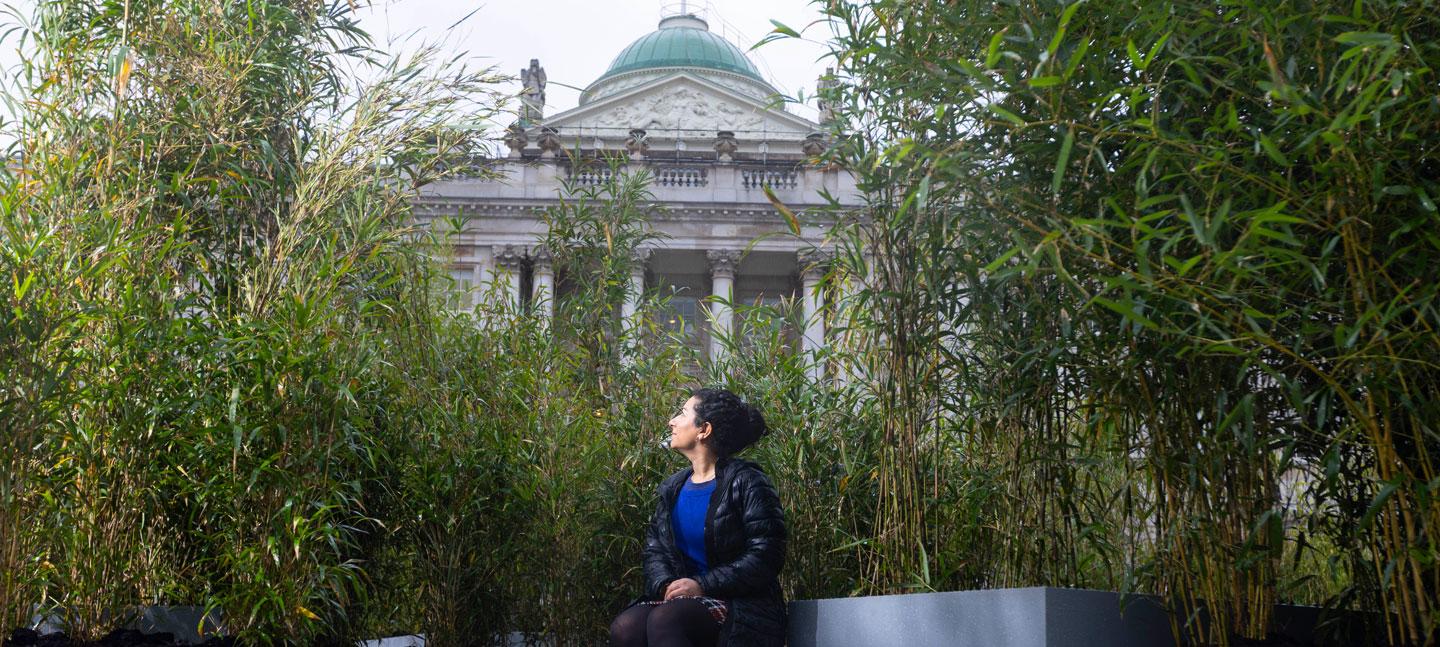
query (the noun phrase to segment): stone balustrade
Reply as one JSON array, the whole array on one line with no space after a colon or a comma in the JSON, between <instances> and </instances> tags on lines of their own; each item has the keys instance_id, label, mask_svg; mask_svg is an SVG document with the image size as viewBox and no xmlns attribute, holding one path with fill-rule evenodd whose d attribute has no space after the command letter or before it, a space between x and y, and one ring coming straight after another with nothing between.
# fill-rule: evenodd
<instances>
[{"instance_id":1,"label":"stone balustrade","mask_svg":"<svg viewBox=\"0 0 1440 647\"><path fill-rule=\"evenodd\" d=\"M794 189L798 184L798 174L795 170L783 169L762 168L741 168L741 186L746 189L762 189L768 186L773 190L778 189Z\"/></svg>"},{"instance_id":2,"label":"stone balustrade","mask_svg":"<svg viewBox=\"0 0 1440 647\"><path fill-rule=\"evenodd\" d=\"M711 160L673 160L651 158L627 162L619 167L630 171L648 170L653 178L650 188L657 201L674 204L703 203L741 207L747 204L769 207L770 202L765 193L767 187L783 202L792 207L818 206L827 204L821 192L837 197L842 205L859 207L862 203L852 177L845 172L795 161L761 163L752 161L722 162ZM510 200L555 201L566 180L573 186L595 186L608 182L614 170L601 159L575 164L562 157L542 160L498 160L486 165L496 176L484 178L458 178L429 185L422 191L422 201L472 200L477 201Z\"/></svg>"},{"instance_id":3,"label":"stone balustrade","mask_svg":"<svg viewBox=\"0 0 1440 647\"><path fill-rule=\"evenodd\" d=\"M698 166L687 166L655 165L654 170L654 184L663 187L704 187L708 184L707 168Z\"/></svg>"}]
</instances>

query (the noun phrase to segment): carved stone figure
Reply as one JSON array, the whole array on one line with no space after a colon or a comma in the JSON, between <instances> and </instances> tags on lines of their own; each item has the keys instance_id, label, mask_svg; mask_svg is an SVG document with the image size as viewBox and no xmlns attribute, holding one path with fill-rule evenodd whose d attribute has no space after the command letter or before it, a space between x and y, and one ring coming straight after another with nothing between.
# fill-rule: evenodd
<instances>
[{"instance_id":1,"label":"carved stone figure","mask_svg":"<svg viewBox=\"0 0 1440 647\"><path fill-rule=\"evenodd\" d=\"M510 157L520 157L529 141L525 128L518 123L515 123L508 127L504 141L510 151Z\"/></svg>"},{"instance_id":2,"label":"carved stone figure","mask_svg":"<svg viewBox=\"0 0 1440 647\"><path fill-rule=\"evenodd\" d=\"M802 152L809 157L815 158L824 154L828 148L828 146L823 133L810 133L801 144Z\"/></svg>"},{"instance_id":3,"label":"carved stone figure","mask_svg":"<svg viewBox=\"0 0 1440 647\"><path fill-rule=\"evenodd\" d=\"M829 126L836 121L836 113L832 102L827 98L833 94L838 85L833 68L826 68L825 74L820 77L817 83L817 109L819 114L820 124Z\"/></svg>"},{"instance_id":4,"label":"carved stone figure","mask_svg":"<svg viewBox=\"0 0 1440 647\"><path fill-rule=\"evenodd\" d=\"M547 82L545 70L539 65L539 59L532 59L529 68L521 70L521 79L523 84L522 97L522 111L521 118L527 124L539 122L543 117L543 110L546 103L545 87Z\"/></svg>"},{"instance_id":5,"label":"carved stone figure","mask_svg":"<svg viewBox=\"0 0 1440 647\"><path fill-rule=\"evenodd\" d=\"M714 149L717 153L719 161L726 162L732 161L733 155L738 149L739 145L734 132L726 130L718 131L714 145Z\"/></svg>"},{"instance_id":6,"label":"carved stone figure","mask_svg":"<svg viewBox=\"0 0 1440 647\"><path fill-rule=\"evenodd\" d=\"M629 131L629 136L625 143L626 148L632 157L637 158L643 158L648 153L649 147L648 137L644 129L634 128Z\"/></svg>"},{"instance_id":7,"label":"carved stone figure","mask_svg":"<svg viewBox=\"0 0 1440 647\"><path fill-rule=\"evenodd\" d=\"M541 150L542 157L549 158L555 157L562 150L562 143L556 129L552 127L543 127L538 140L538 144Z\"/></svg>"},{"instance_id":8,"label":"carved stone figure","mask_svg":"<svg viewBox=\"0 0 1440 647\"><path fill-rule=\"evenodd\" d=\"M657 94L640 96L610 107L590 117L589 123L601 128L624 128L641 127L650 129L707 130L723 127L735 131L758 131L783 132L794 128L776 120L768 120L759 112L752 108L693 87L681 85Z\"/></svg>"}]
</instances>

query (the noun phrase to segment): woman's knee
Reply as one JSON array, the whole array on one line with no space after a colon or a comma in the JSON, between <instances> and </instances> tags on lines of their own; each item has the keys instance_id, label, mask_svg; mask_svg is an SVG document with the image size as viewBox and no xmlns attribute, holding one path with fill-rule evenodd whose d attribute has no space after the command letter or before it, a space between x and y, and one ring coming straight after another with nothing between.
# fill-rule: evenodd
<instances>
[{"instance_id":1,"label":"woman's knee","mask_svg":"<svg viewBox=\"0 0 1440 647\"><path fill-rule=\"evenodd\" d=\"M684 630L688 623L696 621L696 608L702 608L696 602L689 600L673 600L653 609L646 620L647 632L653 635L676 631Z\"/></svg>"},{"instance_id":2,"label":"woman's knee","mask_svg":"<svg viewBox=\"0 0 1440 647\"><path fill-rule=\"evenodd\" d=\"M617 647L644 647L646 643L647 607L637 606L623 612L614 619L610 626L610 637L611 645Z\"/></svg>"},{"instance_id":3,"label":"woman's knee","mask_svg":"<svg viewBox=\"0 0 1440 647\"><path fill-rule=\"evenodd\" d=\"M647 619L647 640L652 643L670 645L674 644L697 645L714 645L718 632L717 627L705 606L694 600L673 600L655 608Z\"/></svg>"}]
</instances>

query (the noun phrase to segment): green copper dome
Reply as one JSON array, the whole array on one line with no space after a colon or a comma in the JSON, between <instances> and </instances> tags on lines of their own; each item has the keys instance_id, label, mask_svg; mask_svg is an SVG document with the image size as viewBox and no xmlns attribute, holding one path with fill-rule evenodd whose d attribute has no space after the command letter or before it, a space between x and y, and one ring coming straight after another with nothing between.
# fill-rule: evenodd
<instances>
[{"instance_id":1,"label":"green copper dome","mask_svg":"<svg viewBox=\"0 0 1440 647\"><path fill-rule=\"evenodd\" d=\"M596 82L623 73L653 68L676 67L694 67L718 70L742 75L762 83L766 83L755 66L740 49L723 38L708 31L708 24L693 15L680 15L662 20L658 30L639 38L623 50L613 61L608 69Z\"/></svg>"}]
</instances>

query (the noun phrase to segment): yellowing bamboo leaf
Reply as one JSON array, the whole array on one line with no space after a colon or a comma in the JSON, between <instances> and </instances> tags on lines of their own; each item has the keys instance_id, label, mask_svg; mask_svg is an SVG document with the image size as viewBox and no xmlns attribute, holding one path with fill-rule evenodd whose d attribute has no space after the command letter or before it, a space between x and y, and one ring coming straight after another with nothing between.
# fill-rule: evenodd
<instances>
[{"instance_id":1,"label":"yellowing bamboo leaf","mask_svg":"<svg viewBox=\"0 0 1440 647\"><path fill-rule=\"evenodd\" d=\"M778 21L773 19L769 20L774 27L773 31L794 38L801 38L801 35L797 31Z\"/></svg>"},{"instance_id":2,"label":"yellowing bamboo leaf","mask_svg":"<svg viewBox=\"0 0 1440 647\"><path fill-rule=\"evenodd\" d=\"M133 69L132 59L127 56L121 63L117 76L116 87L116 93L117 97L123 97L125 93L129 83Z\"/></svg>"},{"instance_id":3,"label":"yellowing bamboo leaf","mask_svg":"<svg viewBox=\"0 0 1440 647\"><path fill-rule=\"evenodd\" d=\"M770 187L767 185L762 187L767 198L786 220L792 233L797 236L801 235L801 231L800 224L797 217L794 212L781 202Z\"/></svg>"}]
</instances>

